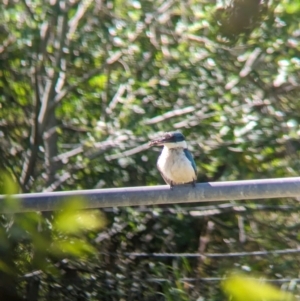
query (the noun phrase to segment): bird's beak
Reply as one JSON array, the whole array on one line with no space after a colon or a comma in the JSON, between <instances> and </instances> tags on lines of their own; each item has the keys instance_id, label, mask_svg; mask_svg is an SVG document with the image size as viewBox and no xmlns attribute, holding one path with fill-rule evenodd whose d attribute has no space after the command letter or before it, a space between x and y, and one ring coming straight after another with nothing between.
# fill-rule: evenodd
<instances>
[{"instance_id":1,"label":"bird's beak","mask_svg":"<svg viewBox=\"0 0 300 301\"><path fill-rule=\"evenodd\" d=\"M167 142L169 142L169 139L166 137L160 137L162 138L155 139L150 141L149 144L151 146L156 146L154 145L158 146L162 145Z\"/></svg>"},{"instance_id":2,"label":"bird's beak","mask_svg":"<svg viewBox=\"0 0 300 301\"><path fill-rule=\"evenodd\" d=\"M149 146L162 145L162 144L157 138L156 140L152 140L149 142Z\"/></svg>"}]
</instances>

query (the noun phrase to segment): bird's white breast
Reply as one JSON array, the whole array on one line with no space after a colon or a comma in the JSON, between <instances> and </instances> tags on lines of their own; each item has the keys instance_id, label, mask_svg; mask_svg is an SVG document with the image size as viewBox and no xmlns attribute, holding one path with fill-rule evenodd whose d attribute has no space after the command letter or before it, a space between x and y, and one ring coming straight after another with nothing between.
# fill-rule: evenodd
<instances>
[{"instance_id":1,"label":"bird's white breast","mask_svg":"<svg viewBox=\"0 0 300 301\"><path fill-rule=\"evenodd\" d=\"M172 148L164 147L162 152L157 162L158 168L164 175L164 176L170 180L175 184L179 184L191 182L196 180L196 176L195 172L191 163L186 156L182 148Z\"/></svg>"}]
</instances>

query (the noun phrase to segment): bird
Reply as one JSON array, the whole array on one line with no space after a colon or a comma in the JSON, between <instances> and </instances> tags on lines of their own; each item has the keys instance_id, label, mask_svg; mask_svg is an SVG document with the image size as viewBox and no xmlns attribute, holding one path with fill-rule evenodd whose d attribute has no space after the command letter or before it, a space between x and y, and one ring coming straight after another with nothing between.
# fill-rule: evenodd
<instances>
[{"instance_id":1,"label":"bird","mask_svg":"<svg viewBox=\"0 0 300 301\"><path fill-rule=\"evenodd\" d=\"M162 151L158 159L157 163L157 167L166 183L172 188L174 185L178 185L191 183L195 187L197 176L196 164L191 153L187 148L187 144L184 135L180 132L166 132L162 137L149 141L150 146L164 146Z\"/></svg>"}]
</instances>

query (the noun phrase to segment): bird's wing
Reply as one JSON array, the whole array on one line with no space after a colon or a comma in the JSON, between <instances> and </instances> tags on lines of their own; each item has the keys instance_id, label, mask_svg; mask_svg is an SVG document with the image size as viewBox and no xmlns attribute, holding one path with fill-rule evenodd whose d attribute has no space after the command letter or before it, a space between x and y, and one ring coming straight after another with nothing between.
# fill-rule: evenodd
<instances>
[{"instance_id":1,"label":"bird's wing","mask_svg":"<svg viewBox=\"0 0 300 301\"><path fill-rule=\"evenodd\" d=\"M192 155L189 151L188 149L184 149L184 152L189 161L190 161L193 168L195 172L195 175L197 175L197 170L195 162Z\"/></svg>"}]
</instances>

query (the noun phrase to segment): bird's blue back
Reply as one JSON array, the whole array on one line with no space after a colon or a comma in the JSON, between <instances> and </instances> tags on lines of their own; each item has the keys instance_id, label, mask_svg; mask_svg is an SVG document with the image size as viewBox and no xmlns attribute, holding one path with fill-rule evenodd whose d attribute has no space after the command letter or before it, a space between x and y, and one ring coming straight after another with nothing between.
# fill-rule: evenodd
<instances>
[{"instance_id":1,"label":"bird's blue back","mask_svg":"<svg viewBox=\"0 0 300 301\"><path fill-rule=\"evenodd\" d=\"M185 156L186 156L191 163L193 168L195 172L195 174L197 173L196 166L195 162L192 155L188 149L184 149Z\"/></svg>"}]
</instances>

